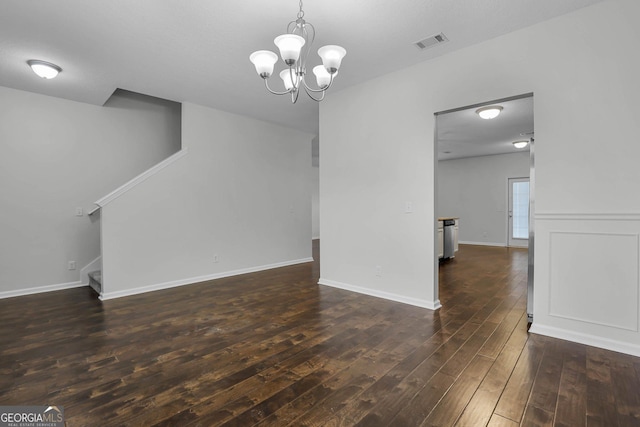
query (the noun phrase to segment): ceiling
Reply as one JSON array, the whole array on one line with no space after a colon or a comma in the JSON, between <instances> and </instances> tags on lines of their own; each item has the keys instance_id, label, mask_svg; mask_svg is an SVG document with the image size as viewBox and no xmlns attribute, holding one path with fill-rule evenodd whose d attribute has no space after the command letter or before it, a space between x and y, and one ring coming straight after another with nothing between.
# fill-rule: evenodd
<instances>
[{"instance_id":1,"label":"ceiling","mask_svg":"<svg viewBox=\"0 0 640 427\"><path fill-rule=\"evenodd\" d=\"M529 146L522 149L515 149L512 143L518 141L527 140L533 136L534 126L533 96L501 102L494 102L487 105L501 105L503 109L499 116L490 120L481 119L476 112L479 106L436 115L437 130L438 160L444 160L491 155L513 153L520 151L529 151Z\"/></svg>"},{"instance_id":2,"label":"ceiling","mask_svg":"<svg viewBox=\"0 0 640 427\"><path fill-rule=\"evenodd\" d=\"M275 50L272 39L283 32L298 11L298 0L247 1L201 0L0 0L2 5L0 16L0 85L102 106L117 88L180 102L189 102L224 110L314 133L318 133L318 105L304 96L293 106L287 98L268 94L248 58L251 52L261 49ZM339 44L346 48L347 54L331 91L336 91L383 74L525 27L600 1L594 0L393 0L309 0L304 4L305 18L317 28L316 48L326 44ZM55 63L65 70L55 80L45 81L35 76L26 65L27 59L39 59ZM417 49L412 43L442 31L450 41L424 51ZM318 57L311 65L319 64Z\"/></svg>"}]
</instances>

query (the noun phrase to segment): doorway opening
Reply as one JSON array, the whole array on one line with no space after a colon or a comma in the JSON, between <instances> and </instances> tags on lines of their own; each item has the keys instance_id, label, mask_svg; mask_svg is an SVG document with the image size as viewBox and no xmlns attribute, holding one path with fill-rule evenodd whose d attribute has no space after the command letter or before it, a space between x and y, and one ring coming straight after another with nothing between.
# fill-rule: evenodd
<instances>
[{"instance_id":1,"label":"doorway opening","mask_svg":"<svg viewBox=\"0 0 640 427\"><path fill-rule=\"evenodd\" d=\"M458 217L458 244L463 245L527 248L529 252L521 254L528 257L527 283L528 287L527 310L530 322L533 305L533 261L534 229L533 225L534 187L534 167L533 144L534 140L533 93L499 99L435 113L434 175L435 179L435 218ZM440 243L437 221L434 225L435 269L434 284L439 293ZM498 116L492 119L483 119L479 115L490 106L497 106ZM465 260L453 257L453 263L461 263Z\"/></svg>"}]
</instances>

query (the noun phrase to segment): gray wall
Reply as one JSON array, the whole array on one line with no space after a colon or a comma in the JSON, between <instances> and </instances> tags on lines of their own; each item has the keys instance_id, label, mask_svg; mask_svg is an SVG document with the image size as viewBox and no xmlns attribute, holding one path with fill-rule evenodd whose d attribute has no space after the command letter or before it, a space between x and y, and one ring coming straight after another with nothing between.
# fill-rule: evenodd
<instances>
[{"instance_id":1,"label":"gray wall","mask_svg":"<svg viewBox=\"0 0 640 427\"><path fill-rule=\"evenodd\" d=\"M640 355L640 289L639 272L640 198L632 197L640 186L639 147L640 56L634 55L640 36L634 17L640 16L640 3L636 0L611 0L594 5L354 86L332 94L320 106L320 134L322 138L322 161L320 173L321 283L432 308L439 306L435 249L435 150L433 113L527 93L534 93L536 175L535 180L535 268L534 321L530 331ZM404 213L405 201L413 201L413 213ZM608 37L592 37L595 29ZM382 274L376 274L376 266L382 266Z\"/></svg>"},{"instance_id":2,"label":"gray wall","mask_svg":"<svg viewBox=\"0 0 640 427\"><path fill-rule=\"evenodd\" d=\"M309 261L311 256L311 222L310 177L312 168L309 157L312 135L221 111L191 104L184 104L182 110L183 149L187 154L102 208L103 246L103 298L107 299L267 268Z\"/></svg>"},{"instance_id":3,"label":"gray wall","mask_svg":"<svg viewBox=\"0 0 640 427\"><path fill-rule=\"evenodd\" d=\"M438 216L460 216L459 242L464 243L507 246L507 230L508 178L529 177L529 152L520 152L508 154L439 161L437 167L438 197L437 202Z\"/></svg>"},{"instance_id":4,"label":"gray wall","mask_svg":"<svg viewBox=\"0 0 640 427\"><path fill-rule=\"evenodd\" d=\"M26 289L78 282L80 269L99 255L99 224L91 221L86 212L93 207L93 202L148 168L180 149L180 104L122 91L117 92L103 107L96 106L0 87L0 243L0 297L24 293ZM69 260L76 261L77 268L74 272L67 269ZM85 216L76 217L75 207L83 207Z\"/></svg>"}]
</instances>

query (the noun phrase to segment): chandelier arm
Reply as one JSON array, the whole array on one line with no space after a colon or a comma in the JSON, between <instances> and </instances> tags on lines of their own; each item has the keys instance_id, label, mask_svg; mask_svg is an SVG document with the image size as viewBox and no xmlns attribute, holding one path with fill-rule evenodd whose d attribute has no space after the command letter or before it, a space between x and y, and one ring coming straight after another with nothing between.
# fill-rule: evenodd
<instances>
[{"instance_id":1,"label":"chandelier arm","mask_svg":"<svg viewBox=\"0 0 640 427\"><path fill-rule=\"evenodd\" d=\"M324 98L326 92L323 90L319 91L308 88L306 84L305 83L304 88L308 96L313 100L317 102L321 102ZM317 98L312 95L312 92L322 92L322 95L319 97L321 98Z\"/></svg>"},{"instance_id":2,"label":"chandelier arm","mask_svg":"<svg viewBox=\"0 0 640 427\"><path fill-rule=\"evenodd\" d=\"M297 25L297 21L295 20L291 21L290 21L287 26L287 33L291 34L295 34L295 29Z\"/></svg>"},{"instance_id":3,"label":"chandelier arm","mask_svg":"<svg viewBox=\"0 0 640 427\"><path fill-rule=\"evenodd\" d=\"M310 88L312 87L308 86L305 79L302 80L304 86L307 91L307 93L311 92L318 93L322 92L323 93L330 88L333 82L333 78L334 74L330 74L330 81L328 85L326 87L318 89ZM324 93L323 96L324 98Z\"/></svg>"},{"instance_id":4,"label":"chandelier arm","mask_svg":"<svg viewBox=\"0 0 640 427\"><path fill-rule=\"evenodd\" d=\"M291 93L291 98L292 104L295 104L297 102L299 94L299 91L297 90L292 90Z\"/></svg>"},{"instance_id":5,"label":"chandelier arm","mask_svg":"<svg viewBox=\"0 0 640 427\"><path fill-rule=\"evenodd\" d=\"M311 35L311 39L309 43L309 47L314 44L316 32L315 29L315 27L309 22L305 22L305 27L310 27L312 31ZM308 32L307 33L308 35Z\"/></svg>"},{"instance_id":6,"label":"chandelier arm","mask_svg":"<svg viewBox=\"0 0 640 427\"><path fill-rule=\"evenodd\" d=\"M303 29L308 38L310 33L311 35L311 40L309 40L309 47L307 48L307 52L304 58L304 62L306 63L310 53L311 53L311 46L313 46L313 43L316 39L316 29L311 22L306 22L304 25ZM307 31L307 27L311 29L311 32Z\"/></svg>"},{"instance_id":7,"label":"chandelier arm","mask_svg":"<svg viewBox=\"0 0 640 427\"><path fill-rule=\"evenodd\" d=\"M301 78L297 71L298 71L298 67L296 66L294 71L293 67L289 67L290 78L292 83L293 83L293 87L292 90L295 91L299 89L300 85L300 80ZM294 78L294 74L295 76L295 81Z\"/></svg>"},{"instance_id":8,"label":"chandelier arm","mask_svg":"<svg viewBox=\"0 0 640 427\"><path fill-rule=\"evenodd\" d=\"M294 89L290 89L284 92L278 92L271 89L268 84L268 79L264 79L265 85L265 86L270 93L277 95L285 95L292 92L293 90Z\"/></svg>"},{"instance_id":9,"label":"chandelier arm","mask_svg":"<svg viewBox=\"0 0 640 427\"><path fill-rule=\"evenodd\" d=\"M311 51L311 46L313 45L315 38L315 27L311 23L305 22L305 24L302 28L303 36L307 40L310 36L310 41L306 44L305 49L304 56L301 62L301 67L303 72L306 72L306 66L308 57ZM311 32L307 31L307 27L311 28Z\"/></svg>"}]
</instances>

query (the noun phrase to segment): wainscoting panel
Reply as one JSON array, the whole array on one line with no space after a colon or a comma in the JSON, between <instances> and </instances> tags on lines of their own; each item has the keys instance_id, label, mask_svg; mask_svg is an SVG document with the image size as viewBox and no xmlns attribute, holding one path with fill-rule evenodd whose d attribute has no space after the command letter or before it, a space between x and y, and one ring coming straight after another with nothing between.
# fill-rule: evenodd
<instances>
[{"instance_id":1,"label":"wainscoting panel","mask_svg":"<svg viewBox=\"0 0 640 427\"><path fill-rule=\"evenodd\" d=\"M640 356L640 214L626 213L604 214L588 214L546 213L535 215L536 239L534 297L534 319L530 332L543 334Z\"/></svg>"},{"instance_id":2,"label":"wainscoting panel","mask_svg":"<svg viewBox=\"0 0 640 427\"><path fill-rule=\"evenodd\" d=\"M638 332L638 243L639 239L638 234L628 234L624 235L600 233L550 232L549 260L550 272L549 282L550 288L549 315Z\"/></svg>"}]
</instances>

